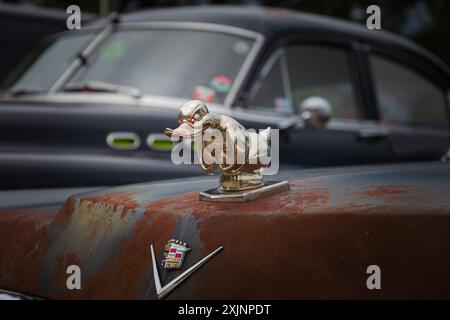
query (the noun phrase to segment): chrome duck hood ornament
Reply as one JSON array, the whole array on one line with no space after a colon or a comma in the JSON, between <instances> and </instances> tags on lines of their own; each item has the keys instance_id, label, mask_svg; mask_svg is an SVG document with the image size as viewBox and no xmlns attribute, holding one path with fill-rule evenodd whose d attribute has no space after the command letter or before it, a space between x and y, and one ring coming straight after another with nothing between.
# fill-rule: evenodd
<instances>
[{"instance_id":1,"label":"chrome duck hood ornament","mask_svg":"<svg viewBox=\"0 0 450 320\"><path fill-rule=\"evenodd\" d=\"M208 175L212 175L216 172L220 171L220 187L200 192L200 199L207 201L232 202L242 202L258 198L263 195L290 190L288 181L276 182L264 182L262 175L262 170L270 165L270 160L267 156L271 147L271 127L257 133L246 129L239 123L230 117L211 113L203 102L196 100L184 102L180 109L178 117L179 127L175 129L166 128L164 134L171 137L173 141L184 138L194 140L195 151L201 166Z\"/></svg>"}]
</instances>

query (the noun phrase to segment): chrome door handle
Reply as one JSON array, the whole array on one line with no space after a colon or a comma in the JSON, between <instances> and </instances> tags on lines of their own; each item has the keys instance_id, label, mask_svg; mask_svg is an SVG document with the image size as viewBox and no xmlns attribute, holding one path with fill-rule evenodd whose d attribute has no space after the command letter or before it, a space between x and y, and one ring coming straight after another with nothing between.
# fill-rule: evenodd
<instances>
[{"instance_id":1,"label":"chrome door handle","mask_svg":"<svg viewBox=\"0 0 450 320\"><path fill-rule=\"evenodd\" d=\"M138 135L132 132L112 132L107 135L106 140L107 145L111 148L115 150L136 150L141 146L141 141Z\"/></svg>"}]
</instances>

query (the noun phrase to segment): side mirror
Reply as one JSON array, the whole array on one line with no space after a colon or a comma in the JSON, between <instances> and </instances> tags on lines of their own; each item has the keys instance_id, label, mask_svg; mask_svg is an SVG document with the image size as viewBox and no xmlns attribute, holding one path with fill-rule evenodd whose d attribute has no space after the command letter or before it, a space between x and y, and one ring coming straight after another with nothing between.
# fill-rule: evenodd
<instances>
[{"instance_id":1,"label":"side mirror","mask_svg":"<svg viewBox=\"0 0 450 320\"><path fill-rule=\"evenodd\" d=\"M300 116L305 122L307 126L314 128L324 128L331 116L331 106L329 102L325 99L317 96L313 96L309 97L302 102L300 106Z\"/></svg>"}]
</instances>

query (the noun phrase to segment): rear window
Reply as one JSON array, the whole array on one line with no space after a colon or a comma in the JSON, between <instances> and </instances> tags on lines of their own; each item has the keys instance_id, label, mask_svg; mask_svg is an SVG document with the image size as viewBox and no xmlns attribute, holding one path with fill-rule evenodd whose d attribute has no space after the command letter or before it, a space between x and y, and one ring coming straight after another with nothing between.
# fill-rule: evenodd
<instances>
[{"instance_id":1,"label":"rear window","mask_svg":"<svg viewBox=\"0 0 450 320\"><path fill-rule=\"evenodd\" d=\"M386 123L416 125L441 128L448 127L447 108L446 96L443 90L433 82L429 80L414 70L379 56L374 55L370 58L372 71L381 120Z\"/></svg>"}]
</instances>

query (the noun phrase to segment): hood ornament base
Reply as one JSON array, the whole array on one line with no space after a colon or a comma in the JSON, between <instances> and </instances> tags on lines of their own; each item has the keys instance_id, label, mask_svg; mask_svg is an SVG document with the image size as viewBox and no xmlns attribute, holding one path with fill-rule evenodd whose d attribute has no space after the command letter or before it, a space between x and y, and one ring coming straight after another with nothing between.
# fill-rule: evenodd
<instances>
[{"instance_id":1,"label":"hood ornament base","mask_svg":"<svg viewBox=\"0 0 450 320\"><path fill-rule=\"evenodd\" d=\"M261 197L270 195L276 193L290 190L289 182L285 181L265 181L263 186L257 187L256 188L238 191L225 191L220 187L207 190L199 193L199 198L204 201L219 202L244 202L256 199Z\"/></svg>"},{"instance_id":2,"label":"hood ornament base","mask_svg":"<svg viewBox=\"0 0 450 320\"><path fill-rule=\"evenodd\" d=\"M248 130L235 120L228 116L211 113L203 102L196 100L184 102L180 109L178 117L179 127L175 129L166 128L164 133L174 141L184 138L191 139L208 136L211 138L205 140L201 139L195 142L196 154L201 161L200 165L208 175L212 175L216 172L220 171L220 187L204 191L199 194L200 200L223 202L243 202L279 192L291 190L288 181L276 182L264 182L262 175L262 170L268 167L271 160L267 162L267 154L271 154L272 138L270 127L257 133L253 130ZM213 136L205 134L209 132L216 132Z\"/></svg>"}]
</instances>

